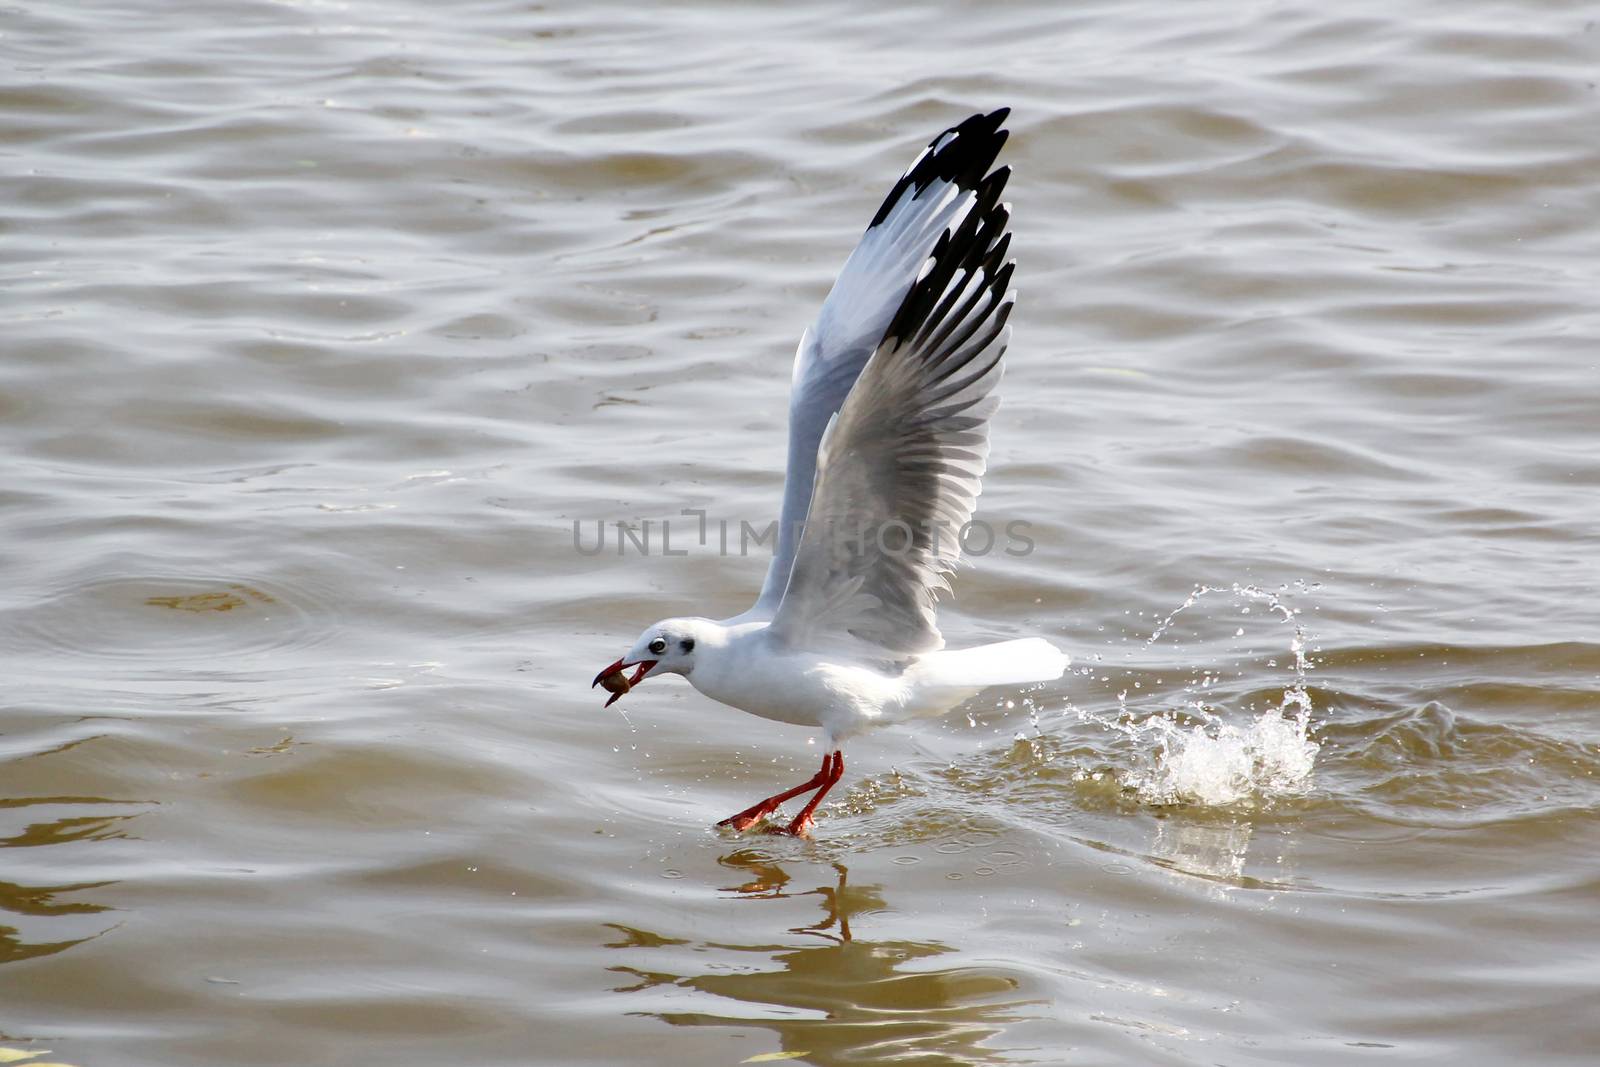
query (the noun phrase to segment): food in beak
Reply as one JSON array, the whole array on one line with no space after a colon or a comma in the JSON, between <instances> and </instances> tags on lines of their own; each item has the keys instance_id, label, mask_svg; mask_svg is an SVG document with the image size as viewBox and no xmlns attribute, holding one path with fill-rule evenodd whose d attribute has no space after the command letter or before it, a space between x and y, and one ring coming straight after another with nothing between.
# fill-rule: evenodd
<instances>
[{"instance_id":1,"label":"food in beak","mask_svg":"<svg viewBox=\"0 0 1600 1067\"><path fill-rule=\"evenodd\" d=\"M658 662L651 660L640 661L631 679L626 674L624 669L627 665L620 659L597 675L590 687L601 686L612 694L605 706L609 706L641 682L645 674Z\"/></svg>"}]
</instances>

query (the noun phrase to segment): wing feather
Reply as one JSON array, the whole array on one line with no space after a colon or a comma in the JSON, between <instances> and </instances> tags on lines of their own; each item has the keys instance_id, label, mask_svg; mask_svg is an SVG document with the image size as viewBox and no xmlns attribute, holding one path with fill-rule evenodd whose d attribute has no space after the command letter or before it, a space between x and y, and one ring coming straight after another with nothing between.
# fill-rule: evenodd
<instances>
[{"instance_id":1,"label":"wing feather","mask_svg":"<svg viewBox=\"0 0 1600 1067\"><path fill-rule=\"evenodd\" d=\"M787 585L810 507L822 436L898 316L906 316L908 295L921 292L926 272L938 263L937 249L949 246L957 234L975 230L983 205L997 201L1008 171L990 171L1008 134L1000 127L1009 109L1001 109L985 115L975 115L935 137L890 190L855 250L845 263L814 324L804 333L796 355L789 415L789 440L785 488L776 549L758 601L745 617L772 617ZM947 277L934 299L947 290L950 301L966 291ZM944 314L954 327L961 319L951 307ZM920 318L938 318L927 308Z\"/></svg>"},{"instance_id":2,"label":"wing feather","mask_svg":"<svg viewBox=\"0 0 1600 1067\"><path fill-rule=\"evenodd\" d=\"M976 188L973 209L937 241L822 440L810 507L784 593L772 622L772 634L790 646L811 648L844 641L864 642L891 655L917 654L942 647L933 609L960 557L959 531L972 519L988 455L988 425L995 408L1014 295L1009 287L1015 264L1007 259L1009 209L997 201L1007 175L1003 167Z\"/></svg>"}]
</instances>

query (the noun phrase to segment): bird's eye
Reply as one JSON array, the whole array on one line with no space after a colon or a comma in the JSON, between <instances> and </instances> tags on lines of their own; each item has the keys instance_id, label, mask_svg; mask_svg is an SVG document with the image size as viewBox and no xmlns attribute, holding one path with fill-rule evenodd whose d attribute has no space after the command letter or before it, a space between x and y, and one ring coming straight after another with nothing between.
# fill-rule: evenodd
<instances>
[{"instance_id":1,"label":"bird's eye","mask_svg":"<svg viewBox=\"0 0 1600 1067\"><path fill-rule=\"evenodd\" d=\"M692 652L695 646L694 640L690 638L680 641L680 648L681 652L686 654Z\"/></svg>"},{"instance_id":2,"label":"bird's eye","mask_svg":"<svg viewBox=\"0 0 1600 1067\"><path fill-rule=\"evenodd\" d=\"M658 637L650 642L648 648L651 653L659 655L665 651L667 642L664 638Z\"/></svg>"}]
</instances>

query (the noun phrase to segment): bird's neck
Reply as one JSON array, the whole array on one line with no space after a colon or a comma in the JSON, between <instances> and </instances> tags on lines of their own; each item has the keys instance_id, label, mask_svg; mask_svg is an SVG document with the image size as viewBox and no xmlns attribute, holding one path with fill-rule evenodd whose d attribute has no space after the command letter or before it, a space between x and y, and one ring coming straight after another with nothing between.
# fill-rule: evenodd
<instances>
[{"instance_id":1,"label":"bird's neck","mask_svg":"<svg viewBox=\"0 0 1600 1067\"><path fill-rule=\"evenodd\" d=\"M720 700L717 694L726 690L749 672L765 644L767 623L762 621L729 626L719 623L708 623L705 635L697 643L694 669L686 675L693 685L704 694Z\"/></svg>"}]
</instances>

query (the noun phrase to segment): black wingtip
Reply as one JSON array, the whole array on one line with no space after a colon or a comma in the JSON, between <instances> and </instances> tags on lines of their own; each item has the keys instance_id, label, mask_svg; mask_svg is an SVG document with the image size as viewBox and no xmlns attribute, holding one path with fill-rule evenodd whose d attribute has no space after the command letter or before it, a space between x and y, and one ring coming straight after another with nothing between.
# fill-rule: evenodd
<instances>
[{"instance_id":1,"label":"black wingtip","mask_svg":"<svg viewBox=\"0 0 1600 1067\"><path fill-rule=\"evenodd\" d=\"M950 182L963 189L972 189L984 182L995 162L1009 135L1002 127L1010 112L1010 107L1002 107L986 114L975 114L942 132L930 142L926 151L892 188L875 215L870 226L876 226L884 220L907 188L912 188L915 196L937 179ZM1006 178L1002 177L998 180L1002 186Z\"/></svg>"},{"instance_id":2,"label":"black wingtip","mask_svg":"<svg viewBox=\"0 0 1600 1067\"><path fill-rule=\"evenodd\" d=\"M997 201L1005 176L1003 168L981 185L978 198L956 229L944 231L927 257L929 265L908 291L884 333L879 345L915 340L919 344L929 340L940 348L961 325L986 291L997 297L1003 294L1011 276L1011 264L1005 260L1010 248L1010 207ZM979 285L949 287L957 273L979 276ZM969 335L975 323L967 323Z\"/></svg>"}]
</instances>

